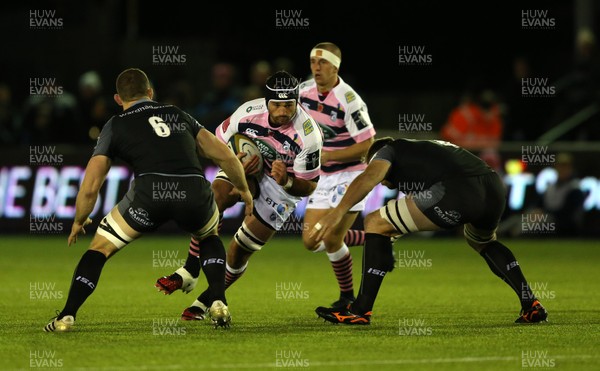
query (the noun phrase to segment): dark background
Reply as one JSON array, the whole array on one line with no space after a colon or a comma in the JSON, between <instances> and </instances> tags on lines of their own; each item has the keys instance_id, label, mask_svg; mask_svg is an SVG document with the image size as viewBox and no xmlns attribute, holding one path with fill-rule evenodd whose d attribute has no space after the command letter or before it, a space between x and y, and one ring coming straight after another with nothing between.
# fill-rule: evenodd
<instances>
[{"instance_id":1,"label":"dark background","mask_svg":"<svg viewBox=\"0 0 600 371\"><path fill-rule=\"evenodd\" d=\"M429 1L390 3L367 2L358 7L348 3L279 3L270 6L254 3L235 6L228 2L211 3L192 1L165 2L133 0L52 1L0 2L0 85L9 87L14 116L23 120L30 96L30 79L40 77L55 78L65 91L78 98L79 77L87 71L97 71L102 81L102 94L111 114L120 110L112 100L115 78L124 68L137 67L147 72L155 88L158 101L174 98L181 83L189 88L187 100L182 101L181 108L191 113L212 94L211 77L214 65L230 62L236 69L235 85L241 88L249 84L251 66L259 60L275 63L283 57L290 72L303 79L310 77L309 52L314 45L323 41L335 42L342 50L341 77L353 86L366 102L378 135L402 136L398 130L399 114L423 114L434 128L425 135L438 139L438 131L468 89L478 86L494 89L501 104L510 111L512 102L507 99L510 91L522 83L514 77L513 64L516 57L528 59L532 78L548 78L550 86L557 86L556 97L536 98L517 96L516 101L526 114L507 122L501 153L504 161L519 157L522 145L533 145L539 136L582 106L560 110L570 98L568 89L557 88L576 70L576 31L585 26L595 33L600 16L600 6L590 0L564 1L505 1L469 2ZM52 137L43 135L36 143L28 135L0 136L0 165L26 165L31 145L57 145L60 153L90 154L95 142L92 137L75 143L69 133L89 124L76 117L69 125L59 119ZM575 151L580 176L599 176L600 172L596 159L600 145L600 115L596 114L581 126L589 128L582 136L566 133L550 151ZM399 65L399 46L421 46L433 58L430 65ZM58 29L30 29L30 10L54 10L64 25ZM176 46L187 58L183 65L153 65L154 46ZM553 29L523 29L521 23L524 10L541 10L556 21ZM306 27L281 28L275 25L281 11L299 13L308 22ZM583 104L600 102L598 81L590 79L591 92ZM519 127L532 134L521 143L510 135ZM208 128L214 128L227 116L208 119L196 116ZM593 223L600 223L598 212L593 210ZM10 121L2 120L3 132ZM599 58L592 68L600 70ZM13 153L25 153L16 159ZM76 165L86 166L83 160Z\"/></svg>"},{"instance_id":2,"label":"dark background","mask_svg":"<svg viewBox=\"0 0 600 371\"><path fill-rule=\"evenodd\" d=\"M209 5L204 2L178 1L174 2L97 0L93 1L52 1L2 4L0 22L3 51L0 60L1 81L12 87L15 102L22 102L27 98L30 76L55 76L67 91L77 91L77 77L86 71L97 70L103 78L105 94L112 95L115 76L124 68L134 66L144 69L154 82L159 98L164 95L173 81L184 79L193 84L196 103L210 89L210 66L218 62L230 62L238 66L238 83L247 84L250 65L260 59L271 61L284 56L293 62L292 72L303 78L309 75L308 54L315 43L331 40L342 48L343 58L340 75L356 89L367 102L378 127L395 129L399 112L427 112L436 127L440 126L467 87L475 83L487 85L501 93L512 77L512 60L520 55L529 58L533 76L557 80L569 71L573 62L575 31L574 1L470 2L423 1L379 4L370 1L359 8L346 3L338 4L280 3L270 7L254 3L237 7L227 3ZM183 66L152 66L152 45L178 45L189 61ZM56 9L58 17L64 18L64 28L57 30L31 30L28 25L30 9ZM398 45L423 45L434 60L430 66L399 66L398 61ZM553 30L521 30L521 11L525 9L542 9L557 21ZM277 9L301 11L310 24L306 29L282 29L275 26ZM538 111L550 114L554 100L540 98L533 104L546 108ZM598 19L598 12L594 10L591 19Z\"/></svg>"}]
</instances>

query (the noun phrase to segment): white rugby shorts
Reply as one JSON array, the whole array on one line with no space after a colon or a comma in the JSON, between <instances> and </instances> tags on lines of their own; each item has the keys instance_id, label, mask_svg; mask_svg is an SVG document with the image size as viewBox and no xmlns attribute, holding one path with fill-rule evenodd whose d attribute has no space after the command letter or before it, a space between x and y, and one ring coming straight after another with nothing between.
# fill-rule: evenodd
<instances>
[{"instance_id":1,"label":"white rugby shorts","mask_svg":"<svg viewBox=\"0 0 600 371\"><path fill-rule=\"evenodd\" d=\"M282 228L285 222L295 210L302 198L291 195L284 191L282 187L272 178L264 173L259 182L259 196L254 201L254 209L255 214L261 221L275 230L278 231ZM230 181L222 169L217 174L216 178Z\"/></svg>"},{"instance_id":2,"label":"white rugby shorts","mask_svg":"<svg viewBox=\"0 0 600 371\"><path fill-rule=\"evenodd\" d=\"M307 204L307 209L329 209L334 208L339 204L351 182L364 171L360 170L358 171L342 172L329 175L321 175L317 187L313 193L309 198ZM353 212L360 211L364 211L368 195L349 210Z\"/></svg>"}]
</instances>

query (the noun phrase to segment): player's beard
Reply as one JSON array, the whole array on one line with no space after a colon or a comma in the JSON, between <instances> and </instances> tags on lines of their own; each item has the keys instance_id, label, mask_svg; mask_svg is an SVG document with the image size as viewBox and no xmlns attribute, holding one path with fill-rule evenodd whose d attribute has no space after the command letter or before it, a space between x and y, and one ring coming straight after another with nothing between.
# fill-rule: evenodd
<instances>
[{"instance_id":1,"label":"player's beard","mask_svg":"<svg viewBox=\"0 0 600 371\"><path fill-rule=\"evenodd\" d=\"M281 115L280 116L276 116L273 120L276 125L280 126L288 124L291 120L291 116L287 115Z\"/></svg>"}]
</instances>

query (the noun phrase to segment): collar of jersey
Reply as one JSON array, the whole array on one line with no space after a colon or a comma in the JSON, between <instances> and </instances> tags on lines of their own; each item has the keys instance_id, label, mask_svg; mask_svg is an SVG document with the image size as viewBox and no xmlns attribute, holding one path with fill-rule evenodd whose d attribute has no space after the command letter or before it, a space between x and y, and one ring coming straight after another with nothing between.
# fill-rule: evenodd
<instances>
[{"instance_id":1,"label":"collar of jersey","mask_svg":"<svg viewBox=\"0 0 600 371\"><path fill-rule=\"evenodd\" d=\"M137 100L131 104L133 105L129 106L132 107L138 104L146 102L154 102L154 101L148 98L142 98L138 100Z\"/></svg>"}]
</instances>

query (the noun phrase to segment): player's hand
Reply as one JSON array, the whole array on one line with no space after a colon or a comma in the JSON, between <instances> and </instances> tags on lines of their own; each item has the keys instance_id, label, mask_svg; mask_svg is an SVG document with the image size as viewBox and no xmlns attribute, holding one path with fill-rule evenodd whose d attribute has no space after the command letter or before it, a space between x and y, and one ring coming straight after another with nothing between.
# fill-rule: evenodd
<instances>
[{"instance_id":1,"label":"player's hand","mask_svg":"<svg viewBox=\"0 0 600 371\"><path fill-rule=\"evenodd\" d=\"M276 182L281 186L284 186L287 182L288 178L287 171L287 166L280 160L275 160L272 164L271 175Z\"/></svg>"},{"instance_id":2,"label":"player's hand","mask_svg":"<svg viewBox=\"0 0 600 371\"><path fill-rule=\"evenodd\" d=\"M84 228L84 227L93 222L90 218L86 218L88 219L82 224L78 222L74 222L72 228L71 232L68 238L68 246L72 246L71 245L76 243L79 233L87 234Z\"/></svg>"},{"instance_id":3,"label":"player's hand","mask_svg":"<svg viewBox=\"0 0 600 371\"><path fill-rule=\"evenodd\" d=\"M321 151L321 164L326 164L329 160L329 152L323 151Z\"/></svg>"},{"instance_id":4,"label":"player's hand","mask_svg":"<svg viewBox=\"0 0 600 371\"><path fill-rule=\"evenodd\" d=\"M245 204L245 216L247 217L252 215L253 207L253 199L252 195L248 189L247 191L243 192L239 192L240 197L241 199Z\"/></svg>"},{"instance_id":5,"label":"player's hand","mask_svg":"<svg viewBox=\"0 0 600 371\"><path fill-rule=\"evenodd\" d=\"M308 237L314 241L318 242L322 241L325 236L334 228L340 223L343 217L343 214L341 214L335 209L329 213L322 218L314 225L312 230Z\"/></svg>"},{"instance_id":6,"label":"player's hand","mask_svg":"<svg viewBox=\"0 0 600 371\"><path fill-rule=\"evenodd\" d=\"M256 155L252 155L252 156L248 161L244 162L241 160L249 154L242 152L237 153L237 158L241 161L246 175L253 175L258 173L259 169L258 164L259 166L259 157Z\"/></svg>"}]
</instances>

